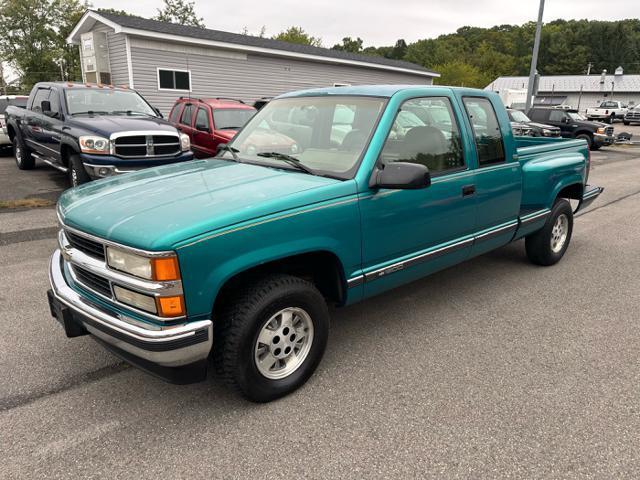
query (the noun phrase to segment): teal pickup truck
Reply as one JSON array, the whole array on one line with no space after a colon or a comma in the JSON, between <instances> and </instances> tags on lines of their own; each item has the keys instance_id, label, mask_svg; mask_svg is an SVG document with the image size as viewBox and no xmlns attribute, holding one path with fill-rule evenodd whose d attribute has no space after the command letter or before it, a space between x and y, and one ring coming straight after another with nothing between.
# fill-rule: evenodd
<instances>
[{"instance_id":1,"label":"teal pickup truck","mask_svg":"<svg viewBox=\"0 0 640 480\"><path fill-rule=\"evenodd\" d=\"M70 338L88 333L125 360L172 382L187 383L204 379L210 364L220 379L252 401L265 402L292 392L310 377L321 360L329 334L329 305L346 306L523 238L529 260L538 265L551 265L562 259L571 239L574 212L568 199L575 199L575 210L586 207L603 189L587 185L590 155L584 140L513 137L507 112L496 94L472 89L426 86L361 86L308 90L279 96L258 112L216 158L158 167L95 182L66 191L59 200L59 247L51 257L49 299L51 311Z\"/></svg>"}]
</instances>

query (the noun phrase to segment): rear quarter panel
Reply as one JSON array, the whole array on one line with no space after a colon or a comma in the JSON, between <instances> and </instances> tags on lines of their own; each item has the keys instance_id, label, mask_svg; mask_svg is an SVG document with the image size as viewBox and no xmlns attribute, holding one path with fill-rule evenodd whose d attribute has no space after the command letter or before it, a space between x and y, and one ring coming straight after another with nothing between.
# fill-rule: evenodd
<instances>
[{"instance_id":1,"label":"rear quarter panel","mask_svg":"<svg viewBox=\"0 0 640 480\"><path fill-rule=\"evenodd\" d=\"M518 147L518 154L522 166L523 178L523 184L522 209L551 208L559 192L567 186L578 184L583 187L585 182L588 153L586 142L582 140L552 139L540 139L540 144L528 140L526 146Z\"/></svg>"}]
</instances>

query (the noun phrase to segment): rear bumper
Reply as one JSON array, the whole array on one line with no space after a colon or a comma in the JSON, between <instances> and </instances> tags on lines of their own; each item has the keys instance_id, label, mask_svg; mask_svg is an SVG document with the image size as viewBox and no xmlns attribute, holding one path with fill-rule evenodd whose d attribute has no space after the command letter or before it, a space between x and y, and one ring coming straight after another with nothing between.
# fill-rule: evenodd
<instances>
[{"instance_id":1,"label":"rear bumper","mask_svg":"<svg viewBox=\"0 0 640 480\"><path fill-rule=\"evenodd\" d=\"M603 187L594 186L590 185L586 185L582 196L576 209L574 213L576 213L581 210L587 207L594 201L595 201L604 190Z\"/></svg>"},{"instance_id":2,"label":"rear bumper","mask_svg":"<svg viewBox=\"0 0 640 480\"><path fill-rule=\"evenodd\" d=\"M208 320L192 322L176 326L161 328L140 322L134 323L128 321L120 315L110 311L82 296L69 286L64 276L61 253L58 249L52 256L49 270L51 289L47 292L51 313L64 327L67 336L74 337L89 333L115 353L131 363L169 381L176 383L189 383L203 379L206 375L206 364L212 345L212 322Z\"/></svg>"}]
</instances>

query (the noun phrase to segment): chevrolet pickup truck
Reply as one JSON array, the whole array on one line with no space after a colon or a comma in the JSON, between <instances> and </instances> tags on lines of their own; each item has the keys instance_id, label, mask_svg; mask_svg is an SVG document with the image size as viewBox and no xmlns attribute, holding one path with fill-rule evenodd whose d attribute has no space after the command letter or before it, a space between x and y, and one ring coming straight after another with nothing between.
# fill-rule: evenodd
<instances>
[{"instance_id":1,"label":"chevrolet pickup truck","mask_svg":"<svg viewBox=\"0 0 640 480\"><path fill-rule=\"evenodd\" d=\"M523 238L529 261L546 267L560 261L569 245L574 224L571 198L580 210L600 195L602 188L588 185L589 153L585 140L513 136L507 113L497 93L439 86L356 86L309 90L282 95L263 107L215 158L158 167L69 189L61 196L57 208L60 223L59 244L50 261L49 308L69 337L89 334L125 360L167 380L182 383L204 380L209 364L222 381L251 401L266 402L290 393L308 380L321 360L329 336L329 305L349 305ZM433 122L404 130L395 124L404 112L421 110ZM287 136L300 147L296 155L275 150L264 131ZM336 129L344 133L344 107L352 111L348 134L332 135Z\"/></svg>"},{"instance_id":2,"label":"chevrolet pickup truck","mask_svg":"<svg viewBox=\"0 0 640 480\"><path fill-rule=\"evenodd\" d=\"M193 159L188 135L181 134L135 91L130 89L110 86L58 82L48 83L43 82L34 85L25 108L10 105L6 110L6 127L7 133L14 146L15 161L20 170L34 169L36 158L67 174L72 187L93 180L153 166L186 161Z\"/></svg>"}]
</instances>

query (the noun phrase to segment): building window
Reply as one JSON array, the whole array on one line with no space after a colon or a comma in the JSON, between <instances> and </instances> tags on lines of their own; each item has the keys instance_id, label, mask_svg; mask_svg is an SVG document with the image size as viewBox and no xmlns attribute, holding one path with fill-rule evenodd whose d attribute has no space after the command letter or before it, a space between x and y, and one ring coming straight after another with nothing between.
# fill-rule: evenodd
<instances>
[{"instance_id":1,"label":"building window","mask_svg":"<svg viewBox=\"0 0 640 480\"><path fill-rule=\"evenodd\" d=\"M164 90L176 90L191 91L191 72L186 70L176 70L158 69L158 88Z\"/></svg>"}]
</instances>

